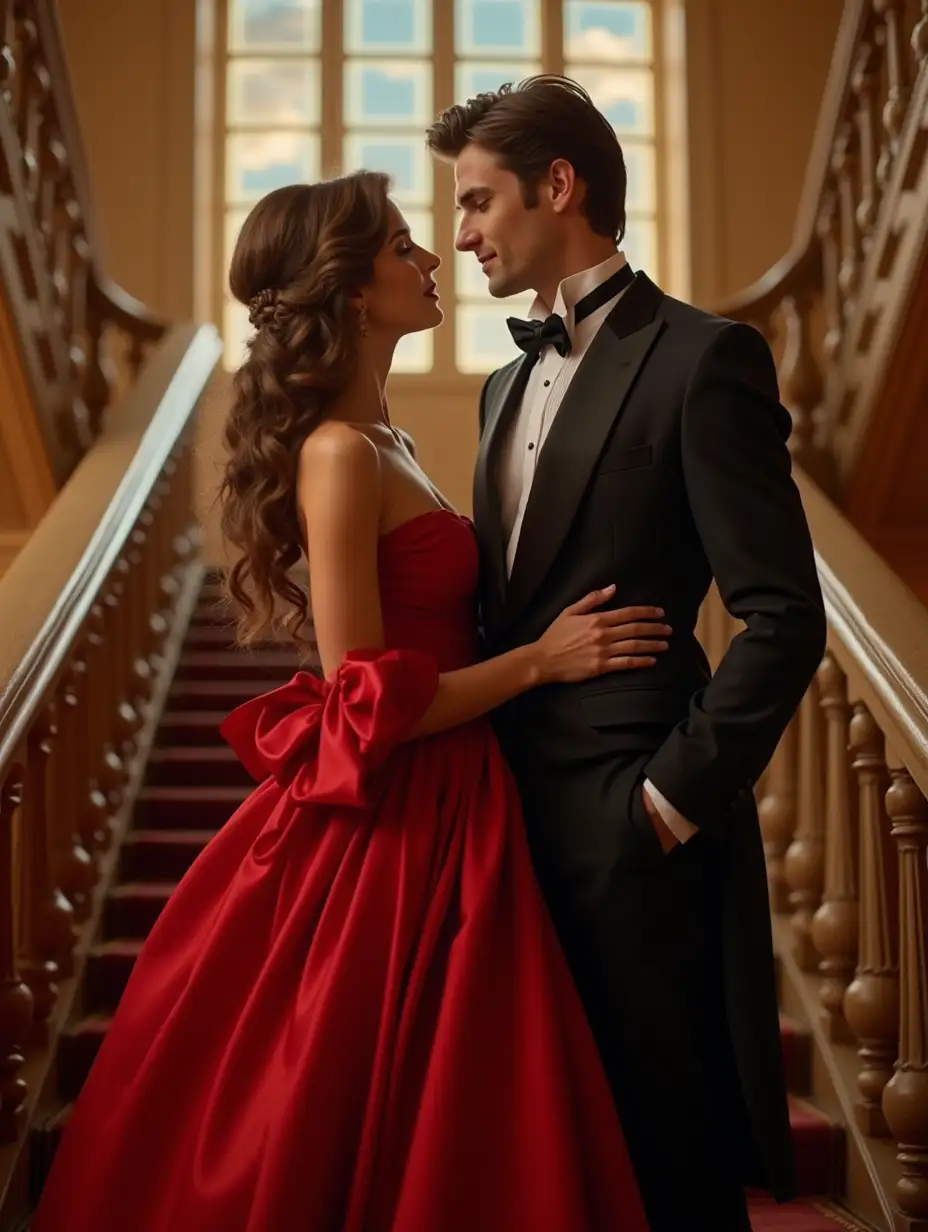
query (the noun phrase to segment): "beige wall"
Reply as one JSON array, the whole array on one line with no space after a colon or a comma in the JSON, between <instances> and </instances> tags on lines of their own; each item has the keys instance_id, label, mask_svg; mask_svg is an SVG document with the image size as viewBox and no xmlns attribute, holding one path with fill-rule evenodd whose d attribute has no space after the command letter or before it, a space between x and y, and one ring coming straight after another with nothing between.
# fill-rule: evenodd
<instances>
[{"instance_id":1,"label":"beige wall","mask_svg":"<svg viewBox=\"0 0 928 1232\"><path fill-rule=\"evenodd\" d=\"M788 247L843 0L686 0L691 246L691 294L695 302L709 306L752 283L782 256Z\"/></svg>"},{"instance_id":2,"label":"beige wall","mask_svg":"<svg viewBox=\"0 0 928 1232\"><path fill-rule=\"evenodd\" d=\"M106 273L153 310L174 319L193 315L193 131L195 24L195 0L57 0L88 162L97 223L102 238Z\"/></svg>"},{"instance_id":3,"label":"beige wall","mask_svg":"<svg viewBox=\"0 0 928 1232\"><path fill-rule=\"evenodd\" d=\"M690 197L688 210L672 208L674 217L689 218L690 271L673 282L687 284L693 301L710 307L762 275L787 249L842 0L685 0L686 108ZM208 0L59 0L109 273L154 309L172 316L192 315L196 301L194 266L194 114L195 14ZM456 505L469 509L471 468L476 438L474 392L456 392L440 379L413 396L396 387L393 397L394 418L416 435L423 463ZM205 511L214 481L224 382L220 382L203 422L200 462Z\"/></svg>"}]
</instances>

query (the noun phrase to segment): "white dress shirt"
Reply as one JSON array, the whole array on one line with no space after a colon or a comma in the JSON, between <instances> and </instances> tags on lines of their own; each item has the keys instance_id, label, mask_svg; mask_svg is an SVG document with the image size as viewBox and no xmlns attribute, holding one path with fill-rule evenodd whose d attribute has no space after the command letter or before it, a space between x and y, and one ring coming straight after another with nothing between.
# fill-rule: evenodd
<instances>
[{"instance_id":1,"label":"white dress shirt","mask_svg":"<svg viewBox=\"0 0 928 1232\"><path fill-rule=\"evenodd\" d=\"M507 575L511 573L539 455L571 381L594 337L624 292L619 293L575 325L574 308L581 299L627 264L624 254L618 252L598 265L570 276L559 284L553 308L537 296L530 311L530 319L543 320L553 313L562 317L571 341L571 352L563 358L553 345L546 346L529 374L522 400L500 449L497 479L500 498L502 527L507 546L506 555ZM643 786L669 829L681 843L696 833L696 828L669 803L648 779Z\"/></svg>"}]
</instances>

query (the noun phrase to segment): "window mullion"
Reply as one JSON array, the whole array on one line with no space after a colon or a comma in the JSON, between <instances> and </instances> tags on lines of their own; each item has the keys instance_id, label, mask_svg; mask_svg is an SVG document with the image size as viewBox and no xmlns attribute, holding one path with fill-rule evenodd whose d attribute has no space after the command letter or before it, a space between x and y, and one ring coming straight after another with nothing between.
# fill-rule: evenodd
<instances>
[{"instance_id":1,"label":"window mullion","mask_svg":"<svg viewBox=\"0 0 928 1232\"><path fill-rule=\"evenodd\" d=\"M544 73L564 74L563 5L562 0L540 0L541 8L541 37L542 67Z\"/></svg>"},{"instance_id":2,"label":"window mullion","mask_svg":"<svg viewBox=\"0 0 928 1232\"><path fill-rule=\"evenodd\" d=\"M454 372L456 368L455 350L456 324L455 320L456 302L454 239L454 192L453 173L448 166L433 163L433 219L434 249L443 264L438 276L445 321L435 333L433 370L442 373ZM454 46L454 5L445 0L432 0L433 36L433 109L436 115L454 102L455 51Z\"/></svg>"},{"instance_id":3,"label":"window mullion","mask_svg":"<svg viewBox=\"0 0 928 1232\"><path fill-rule=\"evenodd\" d=\"M344 25L342 0L322 4L321 20L321 108L321 165L323 177L328 177L339 173L342 161L343 137L344 42L343 35Z\"/></svg>"}]
</instances>

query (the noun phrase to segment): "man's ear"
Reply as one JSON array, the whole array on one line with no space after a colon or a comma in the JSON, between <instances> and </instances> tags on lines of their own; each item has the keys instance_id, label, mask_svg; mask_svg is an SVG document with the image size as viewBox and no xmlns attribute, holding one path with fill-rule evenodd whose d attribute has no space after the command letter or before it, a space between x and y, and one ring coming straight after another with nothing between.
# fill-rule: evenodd
<instances>
[{"instance_id":1,"label":"man's ear","mask_svg":"<svg viewBox=\"0 0 928 1232\"><path fill-rule=\"evenodd\" d=\"M567 206L576 201L579 185L573 165L566 159L557 159L552 162L548 172L549 189L552 206L556 212L562 212Z\"/></svg>"}]
</instances>

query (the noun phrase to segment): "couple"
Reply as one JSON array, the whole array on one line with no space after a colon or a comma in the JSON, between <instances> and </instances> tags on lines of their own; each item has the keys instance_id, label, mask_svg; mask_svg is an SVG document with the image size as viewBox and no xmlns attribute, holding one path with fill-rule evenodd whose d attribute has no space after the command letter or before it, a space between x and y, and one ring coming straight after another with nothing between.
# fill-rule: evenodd
<instances>
[{"instance_id":1,"label":"couple","mask_svg":"<svg viewBox=\"0 0 928 1232\"><path fill-rule=\"evenodd\" d=\"M460 223L457 244L481 262L492 296L537 291L531 322L510 322L524 356L489 377L482 392L473 525L447 505L388 418L384 383L400 336L440 325L435 256L417 246L376 173L272 192L245 221L231 266L231 290L250 310L256 336L235 381L224 489L224 529L242 553L229 578L247 635L260 633L284 606L298 640L310 606L291 569L305 553L323 679L306 672L230 714L223 733L261 785L208 846L175 893L150 937L59 1150L33 1232L657 1232L739 1232L750 1227L742 1186L761 1186L785 1200L795 1189L780 1054L763 851L752 790L824 653L824 617L808 530L790 472L788 429L768 348L759 334L668 298L616 250L624 230L625 165L613 131L574 83L549 76L450 108L427 133L432 153L454 164ZM712 678L693 626L713 576L730 612L746 624Z\"/></svg>"}]
</instances>

